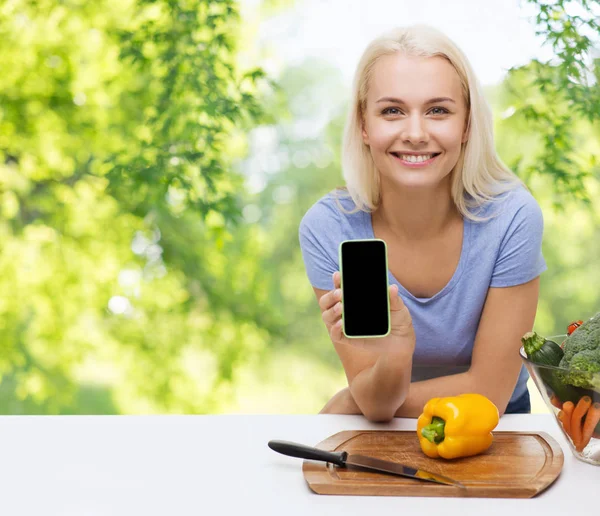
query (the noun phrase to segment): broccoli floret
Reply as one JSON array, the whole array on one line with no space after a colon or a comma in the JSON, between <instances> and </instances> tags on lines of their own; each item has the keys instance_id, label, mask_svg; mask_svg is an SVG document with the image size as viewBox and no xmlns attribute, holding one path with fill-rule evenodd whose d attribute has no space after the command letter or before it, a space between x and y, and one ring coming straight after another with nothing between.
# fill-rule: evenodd
<instances>
[{"instance_id":1,"label":"broccoli floret","mask_svg":"<svg viewBox=\"0 0 600 516\"><path fill-rule=\"evenodd\" d=\"M580 387L592 389L600 390L600 313L598 313L575 330L566 340L563 347L564 355L560 363L560 367L569 368L570 372L564 375L564 381L569 384Z\"/></svg>"},{"instance_id":2,"label":"broccoli floret","mask_svg":"<svg viewBox=\"0 0 600 516\"><path fill-rule=\"evenodd\" d=\"M571 371L566 375L565 382L575 386L600 390L600 348L592 350L584 350L574 355L569 366Z\"/></svg>"}]
</instances>

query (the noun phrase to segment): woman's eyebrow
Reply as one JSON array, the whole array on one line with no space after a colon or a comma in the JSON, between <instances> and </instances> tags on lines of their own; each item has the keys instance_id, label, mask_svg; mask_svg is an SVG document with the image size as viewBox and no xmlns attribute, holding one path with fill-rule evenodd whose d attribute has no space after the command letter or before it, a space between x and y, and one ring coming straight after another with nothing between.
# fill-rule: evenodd
<instances>
[{"instance_id":1,"label":"woman's eyebrow","mask_svg":"<svg viewBox=\"0 0 600 516\"><path fill-rule=\"evenodd\" d=\"M377 103L384 102L392 102L398 104L406 104L403 100L397 98L391 97L383 97L376 101ZM441 102L450 102L455 103L454 99L447 97L437 97L429 100L424 103L429 104Z\"/></svg>"}]
</instances>

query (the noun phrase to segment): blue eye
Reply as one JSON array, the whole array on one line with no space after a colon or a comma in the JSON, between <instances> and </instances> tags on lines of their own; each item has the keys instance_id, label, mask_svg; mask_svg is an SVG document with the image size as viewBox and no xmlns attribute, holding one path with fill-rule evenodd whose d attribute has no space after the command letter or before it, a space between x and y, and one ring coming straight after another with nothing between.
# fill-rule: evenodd
<instances>
[{"instance_id":1,"label":"blue eye","mask_svg":"<svg viewBox=\"0 0 600 516\"><path fill-rule=\"evenodd\" d=\"M450 112L445 108L441 107L435 107L431 109L432 113L434 110L440 110L443 112L439 113L433 113L436 114L446 114Z\"/></svg>"},{"instance_id":2,"label":"blue eye","mask_svg":"<svg viewBox=\"0 0 600 516\"><path fill-rule=\"evenodd\" d=\"M403 112L396 107L388 107L384 109L380 112L384 115L395 115L400 114ZM434 115L444 115L450 113L445 107L437 107L431 108L430 112Z\"/></svg>"}]
</instances>

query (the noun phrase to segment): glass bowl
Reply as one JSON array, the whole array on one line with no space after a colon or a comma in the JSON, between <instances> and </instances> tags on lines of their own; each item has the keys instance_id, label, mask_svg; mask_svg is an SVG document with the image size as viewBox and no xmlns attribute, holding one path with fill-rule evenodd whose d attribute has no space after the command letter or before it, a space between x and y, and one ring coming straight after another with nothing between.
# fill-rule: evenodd
<instances>
[{"instance_id":1,"label":"glass bowl","mask_svg":"<svg viewBox=\"0 0 600 516\"><path fill-rule=\"evenodd\" d=\"M588 388L572 386L568 383L574 376L579 379L577 383L591 383L600 387L600 373L589 374L563 368L537 364L529 360L522 345L520 349L520 356L550 412L554 415L554 419L566 438L572 453L577 459L600 467L600 420L594 427L592 424L596 418L596 414L600 407L593 403L600 403L600 392ZM566 335L546 338L560 344ZM589 413L593 415L587 427L585 423ZM589 405L593 410L584 410ZM566 413L571 413L571 417L567 418ZM583 418L578 418L583 412ZM576 420L579 424L575 425Z\"/></svg>"}]
</instances>

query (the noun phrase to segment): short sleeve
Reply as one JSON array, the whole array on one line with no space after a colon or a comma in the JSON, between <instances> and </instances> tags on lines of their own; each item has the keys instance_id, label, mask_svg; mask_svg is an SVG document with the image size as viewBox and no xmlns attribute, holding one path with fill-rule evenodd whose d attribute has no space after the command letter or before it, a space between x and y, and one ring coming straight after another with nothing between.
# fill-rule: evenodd
<instances>
[{"instance_id":1,"label":"short sleeve","mask_svg":"<svg viewBox=\"0 0 600 516\"><path fill-rule=\"evenodd\" d=\"M543 216L541 208L528 191L525 196L518 196L522 201L511 220L502 239L493 272L490 287L508 287L525 283L535 278L548 269L542 253L543 224Z\"/></svg>"},{"instance_id":2,"label":"short sleeve","mask_svg":"<svg viewBox=\"0 0 600 516\"><path fill-rule=\"evenodd\" d=\"M301 222L299 228L299 235L300 245L307 276L312 286L324 290L330 290L334 288L332 275L338 268L338 258L337 251L341 233L339 216L335 207L324 201L319 201L308 210Z\"/></svg>"}]
</instances>

